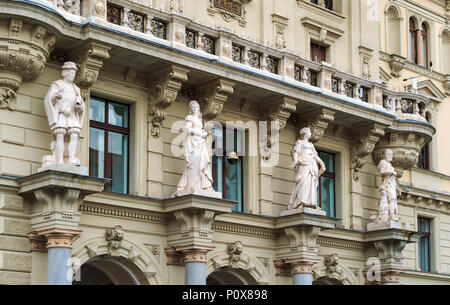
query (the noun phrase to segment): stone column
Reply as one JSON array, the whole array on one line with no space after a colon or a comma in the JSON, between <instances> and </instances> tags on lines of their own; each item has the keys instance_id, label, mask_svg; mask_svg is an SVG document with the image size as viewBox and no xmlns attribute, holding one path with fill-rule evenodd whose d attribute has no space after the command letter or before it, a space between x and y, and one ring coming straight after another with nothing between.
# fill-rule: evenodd
<instances>
[{"instance_id":1,"label":"stone column","mask_svg":"<svg viewBox=\"0 0 450 305\"><path fill-rule=\"evenodd\" d=\"M47 270L47 285L72 285L72 242L73 238L81 233L82 231L54 229L44 231L38 232L38 235L45 236L47 240L48 257Z\"/></svg>"},{"instance_id":2,"label":"stone column","mask_svg":"<svg viewBox=\"0 0 450 305\"><path fill-rule=\"evenodd\" d=\"M105 180L81 175L73 172L53 171L44 171L33 175L21 178L17 180L20 186L19 194L25 198L29 203L33 212L31 216L31 226L32 232L29 236L34 249L45 251L42 246L43 238L47 241L46 246L48 251L47 260L47 284L54 285L72 285L72 263L71 259L73 238L81 233L79 226L79 220L80 216L79 207L86 195L102 191ZM79 171L83 171L82 167Z\"/></svg>"},{"instance_id":3,"label":"stone column","mask_svg":"<svg viewBox=\"0 0 450 305\"><path fill-rule=\"evenodd\" d=\"M293 285L312 285L313 278L312 271L312 266L319 261L305 260L300 260L292 263Z\"/></svg>"},{"instance_id":4,"label":"stone column","mask_svg":"<svg viewBox=\"0 0 450 305\"><path fill-rule=\"evenodd\" d=\"M289 245L283 244L278 244L276 252L276 264L278 269L281 270L290 268L294 285L312 285L313 276L312 275L312 268L314 264L319 262L318 253L319 248L317 243L317 239L321 230L334 229L338 220L326 217L321 213L316 211L316 214L304 212L300 213L281 213L288 215L276 218L276 228L282 231L289 241Z\"/></svg>"},{"instance_id":5,"label":"stone column","mask_svg":"<svg viewBox=\"0 0 450 305\"><path fill-rule=\"evenodd\" d=\"M184 261L185 263L185 285L206 285L206 256L208 252L214 249L214 247L195 247L186 250L180 249L177 250L182 251L185 257Z\"/></svg>"}]
</instances>

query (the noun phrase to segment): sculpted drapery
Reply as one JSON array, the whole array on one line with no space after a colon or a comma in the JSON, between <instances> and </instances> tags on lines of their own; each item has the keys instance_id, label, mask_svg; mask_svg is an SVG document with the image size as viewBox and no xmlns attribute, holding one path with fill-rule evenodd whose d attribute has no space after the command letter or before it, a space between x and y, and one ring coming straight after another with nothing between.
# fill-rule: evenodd
<instances>
[{"instance_id":1,"label":"sculpted drapery","mask_svg":"<svg viewBox=\"0 0 450 305\"><path fill-rule=\"evenodd\" d=\"M211 170L211 161L207 149L206 142L206 138L208 134L203 128L203 124L201 118L200 107L197 101L191 101L189 105L190 113L185 119L185 130L187 134L185 142L185 150L186 160L185 169L177 187L177 191L173 196L177 196L179 192L188 191L194 192L199 190L215 192L212 186L213 180Z\"/></svg>"},{"instance_id":2,"label":"sculpted drapery","mask_svg":"<svg viewBox=\"0 0 450 305\"><path fill-rule=\"evenodd\" d=\"M290 167L295 169L295 176L294 180L295 184L289 204L288 210L292 210L303 207L318 208L318 200L317 189L320 177L326 169L323 161L319 157L313 145L309 140L311 137L311 132L310 128L303 128L300 132L300 138L294 145L291 153L294 161ZM321 166L319 170L318 164Z\"/></svg>"}]
</instances>

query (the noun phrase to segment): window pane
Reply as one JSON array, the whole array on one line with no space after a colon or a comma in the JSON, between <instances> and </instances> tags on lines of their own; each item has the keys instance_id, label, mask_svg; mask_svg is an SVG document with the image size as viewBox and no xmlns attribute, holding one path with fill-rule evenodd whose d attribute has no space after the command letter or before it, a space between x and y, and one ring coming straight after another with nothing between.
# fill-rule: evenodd
<instances>
[{"instance_id":1,"label":"window pane","mask_svg":"<svg viewBox=\"0 0 450 305\"><path fill-rule=\"evenodd\" d=\"M334 195L334 180L329 178L323 177L320 178L321 198L321 208L325 211L327 216L330 217L335 217L335 209L334 204L335 200Z\"/></svg>"},{"instance_id":2,"label":"window pane","mask_svg":"<svg viewBox=\"0 0 450 305\"><path fill-rule=\"evenodd\" d=\"M90 97L89 106L90 104L89 115L90 120L105 123L105 104L103 101Z\"/></svg>"},{"instance_id":3,"label":"window pane","mask_svg":"<svg viewBox=\"0 0 450 305\"><path fill-rule=\"evenodd\" d=\"M111 159L109 164L111 172L112 183L109 187L109 190L120 193L127 193L128 165L127 167L128 153L128 136L112 132L108 132L108 153Z\"/></svg>"},{"instance_id":4,"label":"window pane","mask_svg":"<svg viewBox=\"0 0 450 305\"><path fill-rule=\"evenodd\" d=\"M225 183L226 185L226 199L239 202L233 206L233 211L242 211L242 174L241 176L242 170L242 160L237 160L231 161L227 160L225 161L226 179Z\"/></svg>"},{"instance_id":5,"label":"window pane","mask_svg":"<svg viewBox=\"0 0 450 305\"><path fill-rule=\"evenodd\" d=\"M330 173L334 173L334 155L332 154L323 152L319 152L319 156L321 160L325 163L326 169L326 171Z\"/></svg>"},{"instance_id":6,"label":"window pane","mask_svg":"<svg viewBox=\"0 0 450 305\"><path fill-rule=\"evenodd\" d=\"M427 237L422 237L420 241L419 248L420 267L421 271L430 271L429 265L430 267L429 254L429 238Z\"/></svg>"},{"instance_id":7,"label":"window pane","mask_svg":"<svg viewBox=\"0 0 450 305\"><path fill-rule=\"evenodd\" d=\"M108 124L126 128L128 128L128 106L126 105L119 104L113 103L109 103L108 122Z\"/></svg>"},{"instance_id":8,"label":"window pane","mask_svg":"<svg viewBox=\"0 0 450 305\"><path fill-rule=\"evenodd\" d=\"M104 178L104 153L105 135L103 130L96 129L94 128L90 128L89 135L89 145L90 149L89 154L89 158L90 175L95 177Z\"/></svg>"},{"instance_id":9,"label":"window pane","mask_svg":"<svg viewBox=\"0 0 450 305\"><path fill-rule=\"evenodd\" d=\"M221 126L212 129L212 133L213 139L212 146L213 152L212 150L213 155L219 156L223 156L223 130Z\"/></svg>"},{"instance_id":10,"label":"window pane","mask_svg":"<svg viewBox=\"0 0 450 305\"><path fill-rule=\"evenodd\" d=\"M212 170L213 184L213 188L218 192L222 192L223 194L223 182L222 178L223 176L222 167L223 157L219 157L215 155L213 155L212 160Z\"/></svg>"}]
</instances>

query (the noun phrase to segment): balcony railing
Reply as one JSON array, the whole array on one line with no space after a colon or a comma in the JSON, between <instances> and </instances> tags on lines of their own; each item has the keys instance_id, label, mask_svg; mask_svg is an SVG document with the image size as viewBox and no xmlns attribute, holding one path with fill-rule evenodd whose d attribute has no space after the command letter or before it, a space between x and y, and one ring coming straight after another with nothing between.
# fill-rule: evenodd
<instances>
[{"instance_id":1,"label":"balcony railing","mask_svg":"<svg viewBox=\"0 0 450 305\"><path fill-rule=\"evenodd\" d=\"M418 94L391 91L379 83L337 70L329 64L313 62L294 54L287 50L279 50L237 35L222 28L212 28L175 13L170 13L137 3L125 0L119 0L103 1L106 8L103 16L94 10L79 9L80 7L98 5L98 0L82 0L81 3L73 0L70 5L48 2L47 5L55 7L70 18L70 14L78 15L73 18L89 19L92 23L99 19L99 23L106 24L115 30L152 40L174 47L201 54L232 65L276 78L292 84L298 83L314 87L324 92L339 98L349 99L353 102L372 104L373 108L391 113L402 119L417 120L426 122L425 111L429 101L425 96ZM82 12L88 14L93 11L94 16L88 15L83 16Z\"/></svg>"}]
</instances>

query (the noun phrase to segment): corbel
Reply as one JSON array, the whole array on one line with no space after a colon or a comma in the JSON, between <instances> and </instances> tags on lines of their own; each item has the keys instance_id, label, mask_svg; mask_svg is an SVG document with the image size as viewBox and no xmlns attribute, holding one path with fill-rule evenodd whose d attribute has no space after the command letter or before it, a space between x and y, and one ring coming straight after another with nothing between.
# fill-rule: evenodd
<instances>
[{"instance_id":1,"label":"corbel","mask_svg":"<svg viewBox=\"0 0 450 305\"><path fill-rule=\"evenodd\" d=\"M321 108L305 113L298 116L297 121L298 122L297 127L298 131L305 127L310 127L312 136L310 140L313 144L314 143L318 142L323 135L329 124L334 120L334 116L335 112L331 110L325 108Z\"/></svg>"},{"instance_id":2,"label":"corbel","mask_svg":"<svg viewBox=\"0 0 450 305\"><path fill-rule=\"evenodd\" d=\"M196 88L196 90L199 94L199 102L202 109L203 119L208 120L212 120L216 118L222 111L225 104L228 98L234 91L235 82L230 81L225 79L218 78L204 84L203 84Z\"/></svg>"},{"instance_id":3,"label":"corbel","mask_svg":"<svg viewBox=\"0 0 450 305\"><path fill-rule=\"evenodd\" d=\"M280 131L284 129L288 120L291 116L296 110L296 106L298 102L297 100L287 97L282 97L269 104L263 108L264 111L267 115L267 119L271 122L278 122L278 127Z\"/></svg>"}]
</instances>

